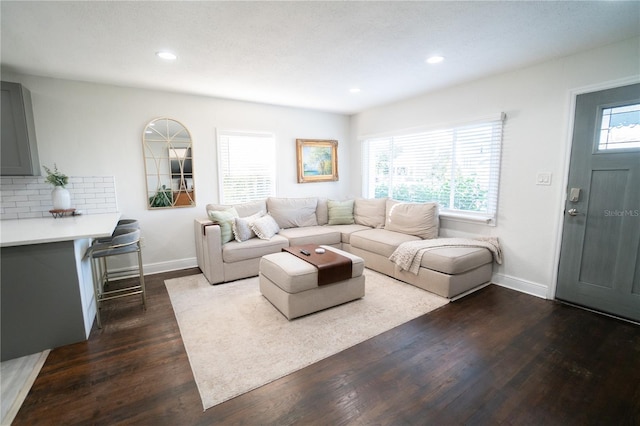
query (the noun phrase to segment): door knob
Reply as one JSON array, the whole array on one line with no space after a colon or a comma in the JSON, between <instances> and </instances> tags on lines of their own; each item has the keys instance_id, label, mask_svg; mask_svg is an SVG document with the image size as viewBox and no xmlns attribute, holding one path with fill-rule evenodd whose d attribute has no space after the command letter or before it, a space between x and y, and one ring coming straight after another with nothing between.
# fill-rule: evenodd
<instances>
[{"instance_id":1,"label":"door knob","mask_svg":"<svg viewBox=\"0 0 640 426\"><path fill-rule=\"evenodd\" d=\"M577 210L578 209L573 208L571 209L570 209L566 212L571 216L576 216L580 214Z\"/></svg>"}]
</instances>

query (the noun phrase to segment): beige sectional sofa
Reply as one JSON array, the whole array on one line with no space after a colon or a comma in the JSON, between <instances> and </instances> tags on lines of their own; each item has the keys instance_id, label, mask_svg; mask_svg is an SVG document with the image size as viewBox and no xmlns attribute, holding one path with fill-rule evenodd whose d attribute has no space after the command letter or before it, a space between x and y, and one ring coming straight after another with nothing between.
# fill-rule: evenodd
<instances>
[{"instance_id":1,"label":"beige sectional sofa","mask_svg":"<svg viewBox=\"0 0 640 426\"><path fill-rule=\"evenodd\" d=\"M488 282L492 273L493 255L488 249L481 247L436 247L426 250L415 273L404 270L389 259L399 245L404 242L438 239L438 216L437 205L430 203L403 203L388 199L363 199L336 201L319 198L273 198L233 206L207 205L207 218L196 219L194 225L198 266L212 285L258 275L261 256L282 251L283 247L312 243L332 246L354 254L364 259L366 267L448 298L452 298Z\"/></svg>"}]
</instances>

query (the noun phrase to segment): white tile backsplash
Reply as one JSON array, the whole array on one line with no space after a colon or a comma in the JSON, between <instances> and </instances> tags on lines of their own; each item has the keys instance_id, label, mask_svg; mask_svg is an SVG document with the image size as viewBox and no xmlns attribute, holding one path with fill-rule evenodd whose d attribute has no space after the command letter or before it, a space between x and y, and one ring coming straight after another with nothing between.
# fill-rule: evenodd
<instances>
[{"instance_id":1,"label":"white tile backsplash","mask_svg":"<svg viewBox=\"0 0 640 426\"><path fill-rule=\"evenodd\" d=\"M51 193L53 189L52 185L46 182L44 177L7 177L0 177L0 219L4 220L11 219L36 218L51 216L49 212L52 208L52 200ZM87 177L70 177L66 188L70 191L72 208L85 214L113 213L118 211L115 182L115 178L111 176L89 176Z\"/></svg>"}]
</instances>

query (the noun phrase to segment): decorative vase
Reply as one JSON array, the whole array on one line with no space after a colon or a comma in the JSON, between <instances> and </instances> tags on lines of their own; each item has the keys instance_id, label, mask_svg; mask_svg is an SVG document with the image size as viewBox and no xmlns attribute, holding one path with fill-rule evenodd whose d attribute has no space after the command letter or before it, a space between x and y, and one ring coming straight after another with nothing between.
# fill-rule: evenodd
<instances>
[{"instance_id":1,"label":"decorative vase","mask_svg":"<svg viewBox=\"0 0 640 426\"><path fill-rule=\"evenodd\" d=\"M65 210L70 209L71 205L71 200L70 193L65 187L56 186L51 193L52 197L53 207L54 210Z\"/></svg>"}]
</instances>

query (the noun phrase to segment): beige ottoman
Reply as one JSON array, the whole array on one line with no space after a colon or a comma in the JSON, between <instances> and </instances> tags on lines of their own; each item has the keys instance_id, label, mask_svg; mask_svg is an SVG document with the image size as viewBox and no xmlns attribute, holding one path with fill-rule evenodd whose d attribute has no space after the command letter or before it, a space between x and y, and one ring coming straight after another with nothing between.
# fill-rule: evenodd
<instances>
[{"instance_id":1,"label":"beige ottoman","mask_svg":"<svg viewBox=\"0 0 640 426\"><path fill-rule=\"evenodd\" d=\"M329 246L321 246L327 250L331 250L352 259L352 278L327 285L317 286L317 268L305 261L287 252L282 252L266 255L261 258L259 269L259 282L261 293L289 320L335 306L361 298L365 295L364 262L362 258Z\"/></svg>"}]
</instances>

